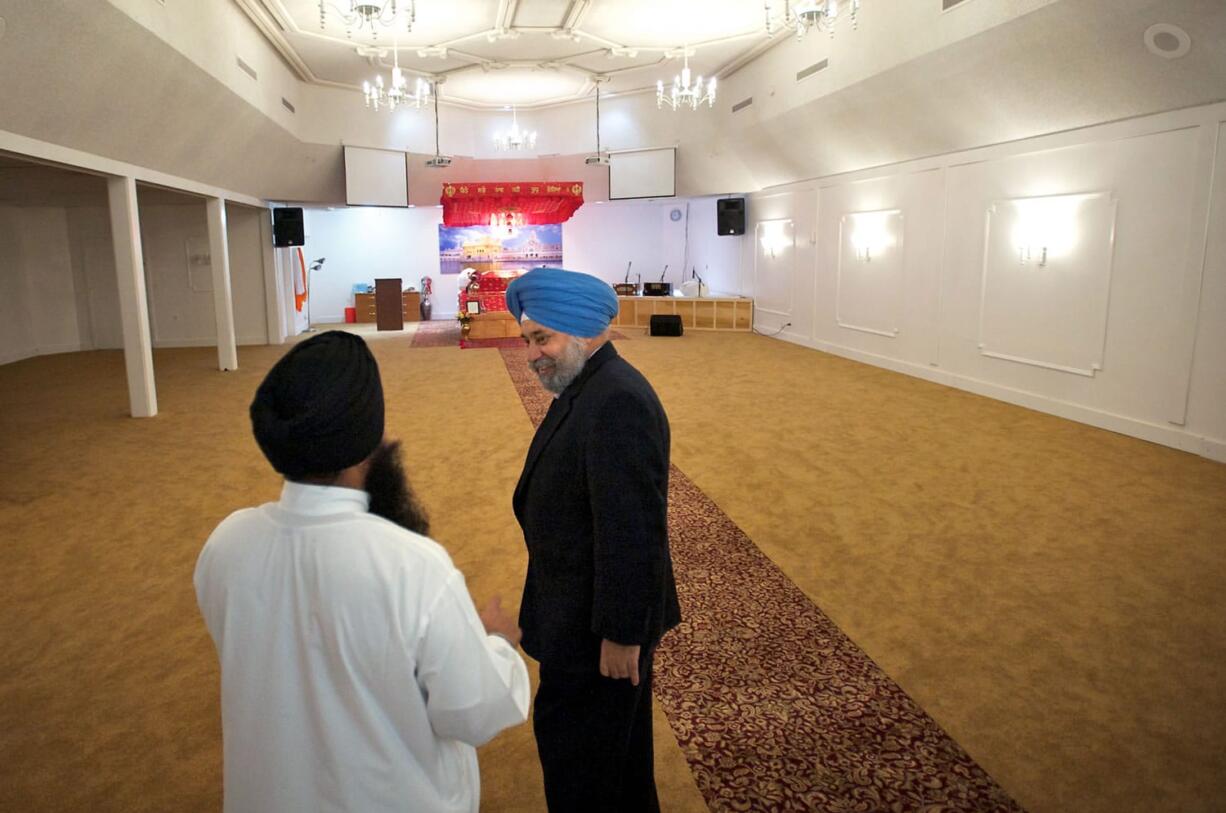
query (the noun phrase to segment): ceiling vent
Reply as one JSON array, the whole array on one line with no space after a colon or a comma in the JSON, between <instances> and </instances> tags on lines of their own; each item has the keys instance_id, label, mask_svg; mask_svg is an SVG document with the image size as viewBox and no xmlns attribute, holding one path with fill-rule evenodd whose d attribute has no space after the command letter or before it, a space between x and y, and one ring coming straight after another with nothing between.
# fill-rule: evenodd
<instances>
[{"instance_id":1,"label":"ceiling vent","mask_svg":"<svg viewBox=\"0 0 1226 813\"><path fill-rule=\"evenodd\" d=\"M731 112L735 113L753 104L753 97L749 97L732 106Z\"/></svg>"},{"instance_id":2,"label":"ceiling vent","mask_svg":"<svg viewBox=\"0 0 1226 813\"><path fill-rule=\"evenodd\" d=\"M243 60L240 58L236 58L236 62L239 68L249 75L254 80L258 80L258 75L254 68L253 68Z\"/></svg>"},{"instance_id":3,"label":"ceiling vent","mask_svg":"<svg viewBox=\"0 0 1226 813\"><path fill-rule=\"evenodd\" d=\"M296 110L293 104L285 98L281 97L281 102L284 107L292 113L296 113Z\"/></svg>"},{"instance_id":4,"label":"ceiling vent","mask_svg":"<svg viewBox=\"0 0 1226 813\"><path fill-rule=\"evenodd\" d=\"M828 66L828 59L824 59L796 73L796 81L799 82L827 68Z\"/></svg>"}]
</instances>

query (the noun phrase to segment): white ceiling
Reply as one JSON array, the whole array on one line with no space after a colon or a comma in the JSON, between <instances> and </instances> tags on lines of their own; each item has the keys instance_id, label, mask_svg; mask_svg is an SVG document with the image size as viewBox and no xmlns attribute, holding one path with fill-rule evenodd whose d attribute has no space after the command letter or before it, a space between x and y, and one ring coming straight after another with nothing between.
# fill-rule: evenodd
<instances>
[{"instance_id":1,"label":"white ceiling","mask_svg":"<svg viewBox=\"0 0 1226 813\"><path fill-rule=\"evenodd\" d=\"M602 82L602 93L616 94L654 88L658 79L668 81L681 70L681 53L690 50L690 68L695 75L723 75L751 60L787 34L767 35L763 0L416 0L416 20L408 32L404 12L408 0L398 0L401 18L393 27L365 26L346 32L342 11L349 11L349 0L330 0L326 5L325 25L321 28L319 0L236 0L304 81L358 88L377 73L387 73L397 52L400 66L411 74L443 79L439 97L448 102L482 108L514 105L537 107L574 101L593 94L596 82Z\"/></svg>"}]
</instances>

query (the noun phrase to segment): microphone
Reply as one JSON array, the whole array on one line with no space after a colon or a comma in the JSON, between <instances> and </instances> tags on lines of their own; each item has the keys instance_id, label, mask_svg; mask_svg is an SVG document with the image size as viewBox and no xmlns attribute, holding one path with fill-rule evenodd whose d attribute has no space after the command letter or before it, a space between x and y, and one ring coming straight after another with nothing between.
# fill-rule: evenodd
<instances>
[{"instance_id":1,"label":"microphone","mask_svg":"<svg viewBox=\"0 0 1226 813\"><path fill-rule=\"evenodd\" d=\"M668 269L668 264L665 264L664 269L661 275L660 282L663 283Z\"/></svg>"}]
</instances>

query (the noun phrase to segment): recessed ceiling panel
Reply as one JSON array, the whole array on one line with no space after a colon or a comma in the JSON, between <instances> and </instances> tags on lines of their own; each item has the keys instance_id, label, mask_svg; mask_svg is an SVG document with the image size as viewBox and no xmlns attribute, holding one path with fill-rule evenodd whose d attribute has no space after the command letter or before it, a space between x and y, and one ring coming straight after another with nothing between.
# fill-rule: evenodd
<instances>
[{"instance_id":1,"label":"recessed ceiling panel","mask_svg":"<svg viewBox=\"0 0 1226 813\"><path fill-rule=\"evenodd\" d=\"M486 71L472 69L449 76L441 91L441 99L457 99L485 105L513 104L518 105L532 104L543 99L556 100L577 96L587 82L586 76L567 71L554 71L535 69L511 69Z\"/></svg>"},{"instance_id":2,"label":"recessed ceiling panel","mask_svg":"<svg viewBox=\"0 0 1226 813\"><path fill-rule=\"evenodd\" d=\"M580 28L597 36L626 46L675 47L685 44L695 44L742 34L756 34L762 30L764 23L764 7L761 3L742 0L704 0L699 4L686 0L617 0L617 2L593 3L581 23Z\"/></svg>"},{"instance_id":3,"label":"recessed ceiling panel","mask_svg":"<svg viewBox=\"0 0 1226 813\"><path fill-rule=\"evenodd\" d=\"M520 0L516 10L512 24L517 27L536 27L557 28L562 26L572 0Z\"/></svg>"},{"instance_id":4,"label":"recessed ceiling panel","mask_svg":"<svg viewBox=\"0 0 1226 813\"><path fill-rule=\"evenodd\" d=\"M392 66L391 49L398 45L400 67L417 74L447 74L443 99L482 106L507 102L524 106L555 103L574 97L594 74L609 74L608 92L621 92L653 86L658 79L668 80L682 69L679 60L664 61L664 52L690 47L696 51L689 64L695 74L711 75L765 41L763 10L759 0L611 0L517 0L416 0L416 20L408 33L404 13L408 0L396 0L401 19L394 27L350 25L348 37L343 17L350 4L342 0L329 0L325 5L325 27L321 32L319 0L259 0L278 20L279 31L265 33L293 50L319 81L356 86ZM484 72L479 66L491 63L513 66ZM391 2L387 0L370 0L371 5ZM574 27L562 36L565 23ZM240 0L245 9L251 0Z\"/></svg>"}]
</instances>

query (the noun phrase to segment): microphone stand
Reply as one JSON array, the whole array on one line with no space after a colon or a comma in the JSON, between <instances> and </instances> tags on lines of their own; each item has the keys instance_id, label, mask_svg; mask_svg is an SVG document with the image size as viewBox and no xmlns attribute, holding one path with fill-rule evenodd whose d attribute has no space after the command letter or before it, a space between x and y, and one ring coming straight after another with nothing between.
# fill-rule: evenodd
<instances>
[{"instance_id":1,"label":"microphone stand","mask_svg":"<svg viewBox=\"0 0 1226 813\"><path fill-rule=\"evenodd\" d=\"M319 258L308 267L307 274L307 307L308 325L304 332L312 333L317 331L312 325L311 309L312 291L311 278L312 272L321 268L326 258Z\"/></svg>"}]
</instances>

